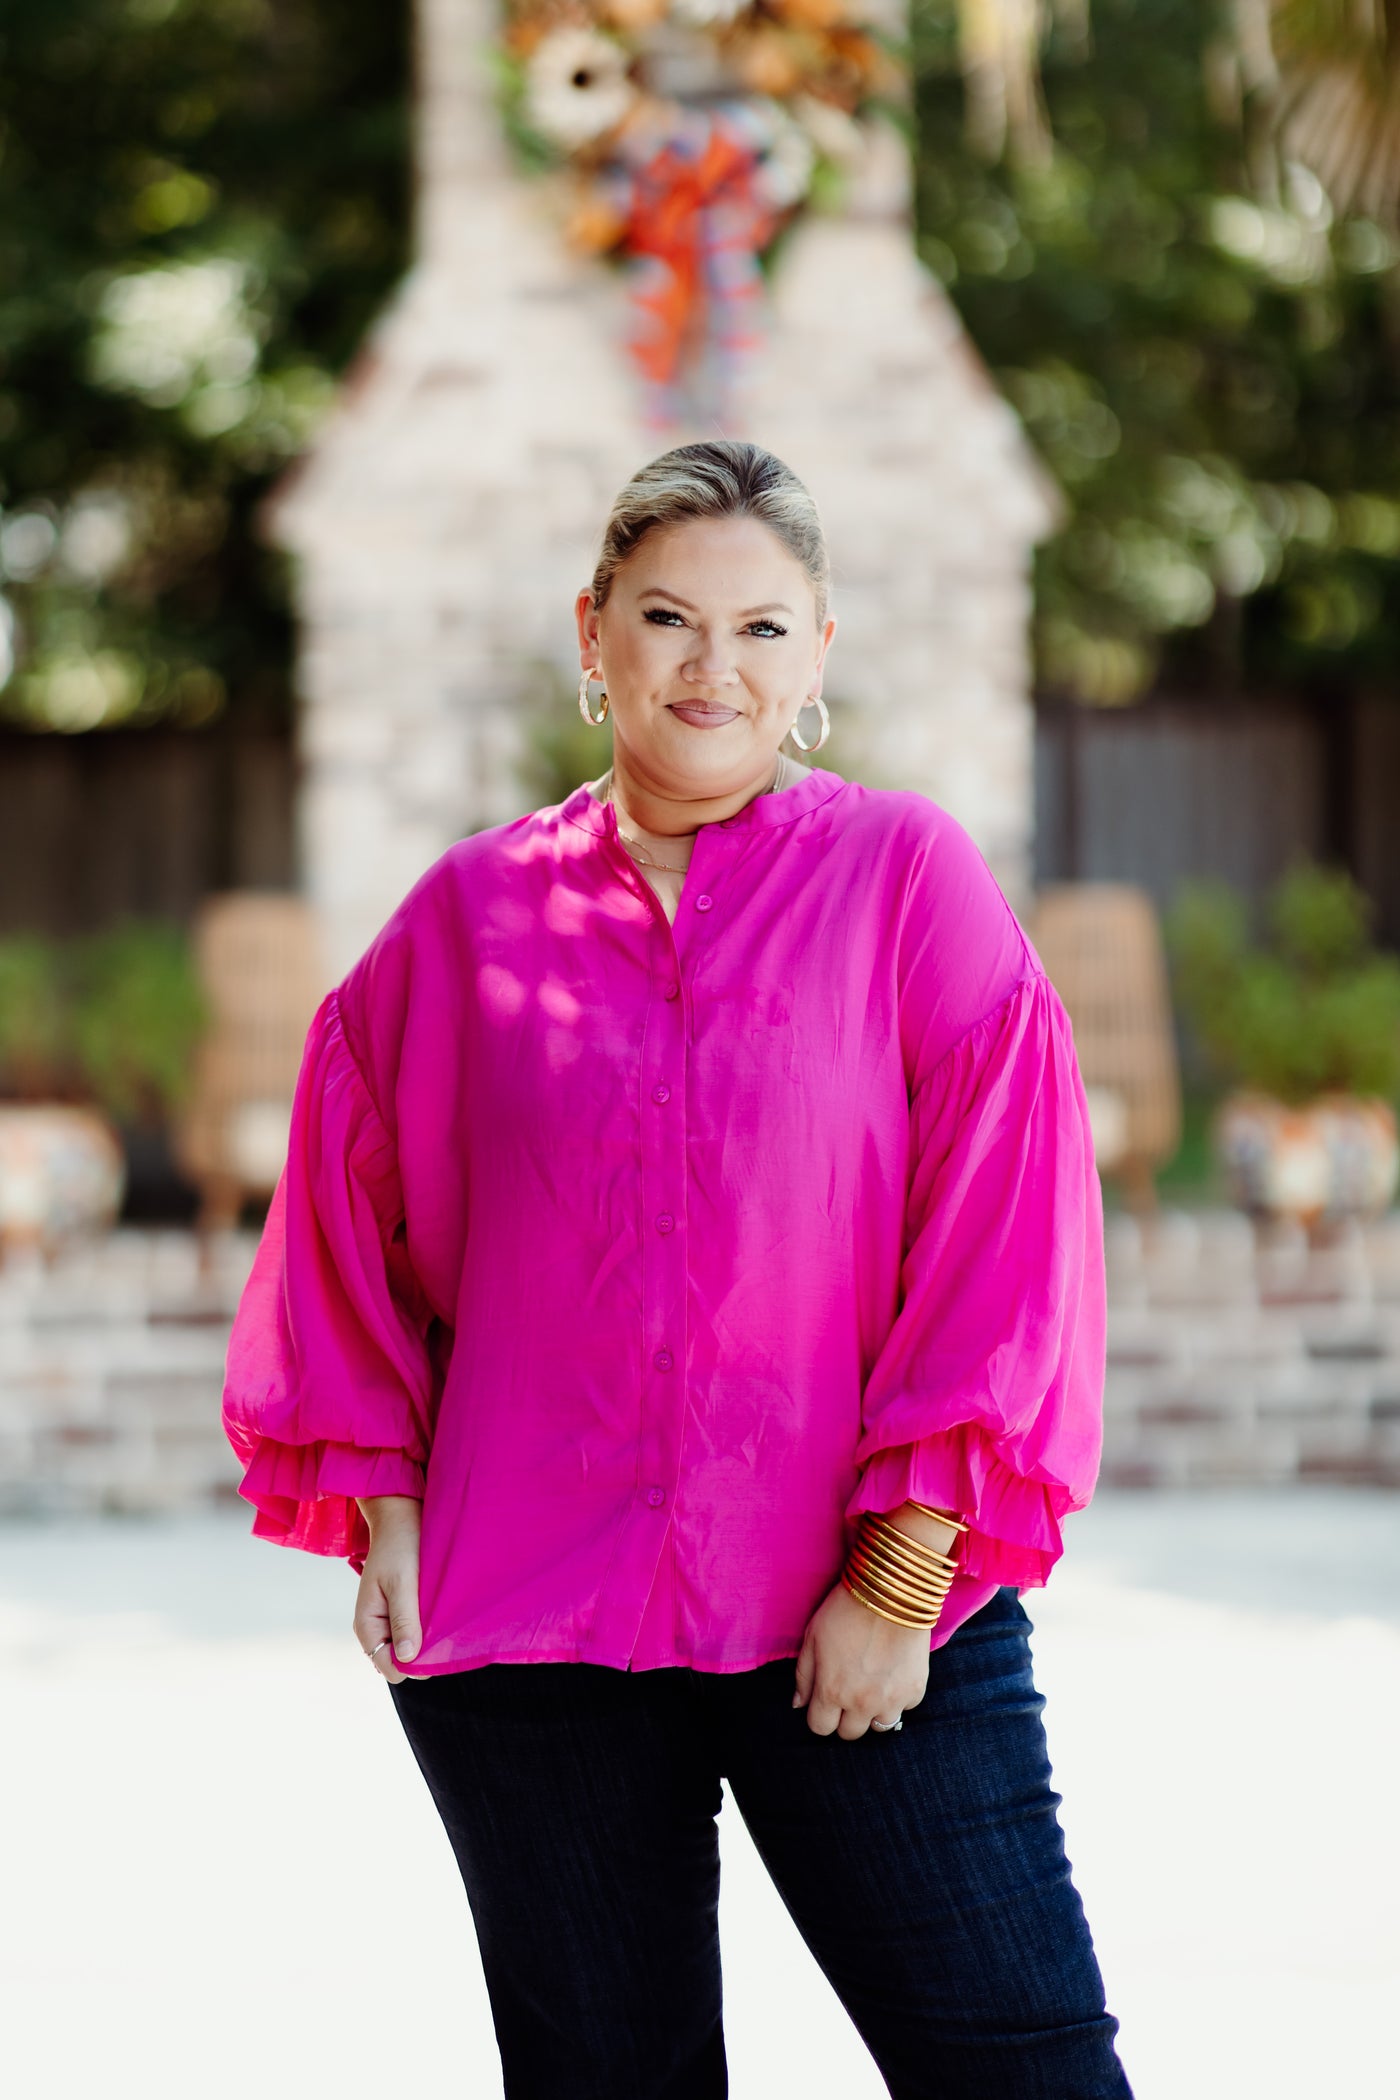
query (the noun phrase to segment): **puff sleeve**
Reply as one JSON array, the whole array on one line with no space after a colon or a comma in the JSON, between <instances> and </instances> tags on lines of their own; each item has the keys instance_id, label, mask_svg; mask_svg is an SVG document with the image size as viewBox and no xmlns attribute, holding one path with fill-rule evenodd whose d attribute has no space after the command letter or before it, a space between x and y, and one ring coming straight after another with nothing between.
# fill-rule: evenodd
<instances>
[{"instance_id":1,"label":"puff sleeve","mask_svg":"<svg viewBox=\"0 0 1400 2100\"><path fill-rule=\"evenodd\" d=\"M908 1498L959 1511L971 1523L960 1558L968 1576L1023 1587L1043 1584L1062 1550L1061 1520L1090 1500L1100 1459L1106 1322L1101 1191L1093 1157L1087 1103L1064 1006L1028 948L1032 970L947 1049L916 1062L911 1089L911 1162L899 1311L866 1385L857 1458L863 1469L846 1511L892 1511Z\"/></svg>"},{"instance_id":2,"label":"puff sleeve","mask_svg":"<svg viewBox=\"0 0 1400 2100\"><path fill-rule=\"evenodd\" d=\"M404 1204L394 1146L347 1039L337 993L332 991L312 1018L294 1096L288 1156L234 1320L228 1353L222 1410L224 1429L245 1471L239 1493L256 1507L253 1535L363 1565L370 1538L355 1497L382 1494L422 1496L432 1423L434 1380L429 1334L432 1311L407 1259L403 1235Z\"/></svg>"}]
</instances>

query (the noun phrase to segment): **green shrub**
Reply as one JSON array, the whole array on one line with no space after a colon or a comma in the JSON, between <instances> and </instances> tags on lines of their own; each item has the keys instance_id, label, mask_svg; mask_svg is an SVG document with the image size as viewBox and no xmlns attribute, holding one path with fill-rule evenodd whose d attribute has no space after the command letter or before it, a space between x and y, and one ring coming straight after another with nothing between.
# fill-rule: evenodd
<instances>
[{"instance_id":1,"label":"green shrub","mask_svg":"<svg viewBox=\"0 0 1400 2100\"><path fill-rule=\"evenodd\" d=\"M24 1099L87 1099L121 1122L132 1123L160 1118L187 1098L194 1050L208 1016L186 934L169 924L128 920L100 934L62 941L28 933L0 941L0 1093Z\"/></svg>"},{"instance_id":2,"label":"green shrub","mask_svg":"<svg viewBox=\"0 0 1400 2100\"><path fill-rule=\"evenodd\" d=\"M1394 1098L1400 1093L1400 960L1373 948L1370 901L1345 872L1299 862L1279 881L1266 900L1266 941L1252 942L1246 905L1238 893L1224 883L1200 881L1183 885L1163 924L1178 1002L1211 1060L1225 1077L1295 1104L1329 1091Z\"/></svg>"},{"instance_id":3,"label":"green shrub","mask_svg":"<svg viewBox=\"0 0 1400 2100\"><path fill-rule=\"evenodd\" d=\"M0 1073L5 1091L27 1097L65 1085L62 1074L70 1053L69 1016L60 954L57 945L41 936L26 934L0 940Z\"/></svg>"},{"instance_id":4,"label":"green shrub","mask_svg":"<svg viewBox=\"0 0 1400 2100\"><path fill-rule=\"evenodd\" d=\"M194 1049L208 1016L184 932L170 925L130 921L80 944L72 1025L78 1060L92 1094L118 1121L133 1122L167 1111L187 1099Z\"/></svg>"}]
</instances>

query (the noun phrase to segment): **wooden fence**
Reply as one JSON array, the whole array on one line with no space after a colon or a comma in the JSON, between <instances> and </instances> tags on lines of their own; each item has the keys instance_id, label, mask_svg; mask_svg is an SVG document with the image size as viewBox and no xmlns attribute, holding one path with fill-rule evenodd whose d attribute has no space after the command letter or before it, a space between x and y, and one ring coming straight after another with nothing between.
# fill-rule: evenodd
<instances>
[{"instance_id":1,"label":"wooden fence","mask_svg":"<svg viewBox=\"0 0 1400 2100\"><path fill-rule=\"evenodd\" d=\"M287 738L271 735L150 731L93 733L70 737L0 733L0 933L33 929L55 934L89 931L127 915L187 922L203 895L224 887L283 888L294 881L293 844L294 763Z\"/></svg>"},{"instance_id":2,"label":"wooden fence","mask_svg":"<svg viewBox=\"0 0 1400 2100\"><path fill-rule=\"evenodd\" d=\"M1041 707L1036 736L1036 880L1124 880L1141 884L1163 908L1185 878L1217 875L1256 897L1295 859L1305 856L1347 866L1377 903L1377 933L1391 945L1400 945L1400 697L1378 694L1312 706L1295 697L1231 703L1159 698L1122 710Z\"/></svg>"},{"instance_id":3,"label":"wooden fence","mask_svg":"<svg viewBox=\"0 0 1400 2100\"><path fill-rule=\"evenodd\" d=\"M1303 853L1347 864L1376 899L1380 936L1400 947L1400 696L1378 695L1314 708L1293 697L1244 704L1159 698L1123 710L1040 708L1036 744L1037 880L1110 879L1138 882L1164 907L1185 876L1218 874L1257 896L1292 859ZM81 931L129 914L186 920L203 894L225 887L282 888L294 883L295 762L288 738L220 730L200 732L95 733L71 738L0 733L0 930Z\"/></svg>"}]
</instances>

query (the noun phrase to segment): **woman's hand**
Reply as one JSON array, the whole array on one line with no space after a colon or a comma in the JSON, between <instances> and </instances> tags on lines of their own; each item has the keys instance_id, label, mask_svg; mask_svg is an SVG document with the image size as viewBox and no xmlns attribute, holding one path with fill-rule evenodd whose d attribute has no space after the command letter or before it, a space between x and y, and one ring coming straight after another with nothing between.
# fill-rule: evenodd
<instances>
[{"instance_id":1,"label":"woman's hand","mask_svg":"<svg viewBox=\"0 0 1400 2100\"><path fill-rule=\"evenodd\" d=\"M371 1541L360 1580L353 1623L356 1636L367 1656L386 1638L393 1644L372 1657L376 1670L391 1683L403 1682L406 1674L395 1667L393 1657L411 1661L421 1645L418 1587L421 1520L421 1503L414 1497L388 1495L359 1499L359 1506L370 1529Z\"/></svg>"},{"instance_id":2,"label":"woman's hand","mask_svg":"<svg viewBox=\"0 0 1400 2100\"><path fill-rule=\"evenodd\" d=\"M853 1739L865 1733L874 1719L892 1723L926 1695L930 1666L930 1630L900 1626L870 1609L838 1582L810 1619L796 1664L796 1689L792 1704L808 1706L808 1725L815 1733Z\"/></svg>"}]
</instances>

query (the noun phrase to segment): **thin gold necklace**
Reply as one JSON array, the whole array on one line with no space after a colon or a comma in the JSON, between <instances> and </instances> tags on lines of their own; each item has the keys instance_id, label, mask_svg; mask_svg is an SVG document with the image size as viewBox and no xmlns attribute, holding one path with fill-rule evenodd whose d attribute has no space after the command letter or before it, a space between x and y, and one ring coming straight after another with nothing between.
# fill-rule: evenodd
<instances>
[{"instance_id":1,"label":"thin gold necklace","mask_svg":"<svg viewBox=\"0 0 1400 2100\"><path fill-rule=\"evenodd\" d=\"M655 860L644 845L622 829L619 822L618 834L634 857L641 856L641 864L669 872L688 873L688 862L684 867ZM609 768L608 787L605 801L612 804L616 812L619 807L614 792L613 770ZM772 778L762 793L768 793L773 791L781 769L781 753Z\"/></svg>"},{"instance_id":2,"label":"thin gold necklace","mask_svg":"<svg viewBox=\"0 0 1400 2100\"><path fill-rule=\"evenodd\" d=\"M647 848L639 841L624 831L619 822L618 835L634 858L641 864L669 872L686 873L689 865L681 866L660 862L654 859ZM612 782L610 776L607 800L613 804L615 811L618 807L612 789Z\"/></svg>"}]
</instances>

